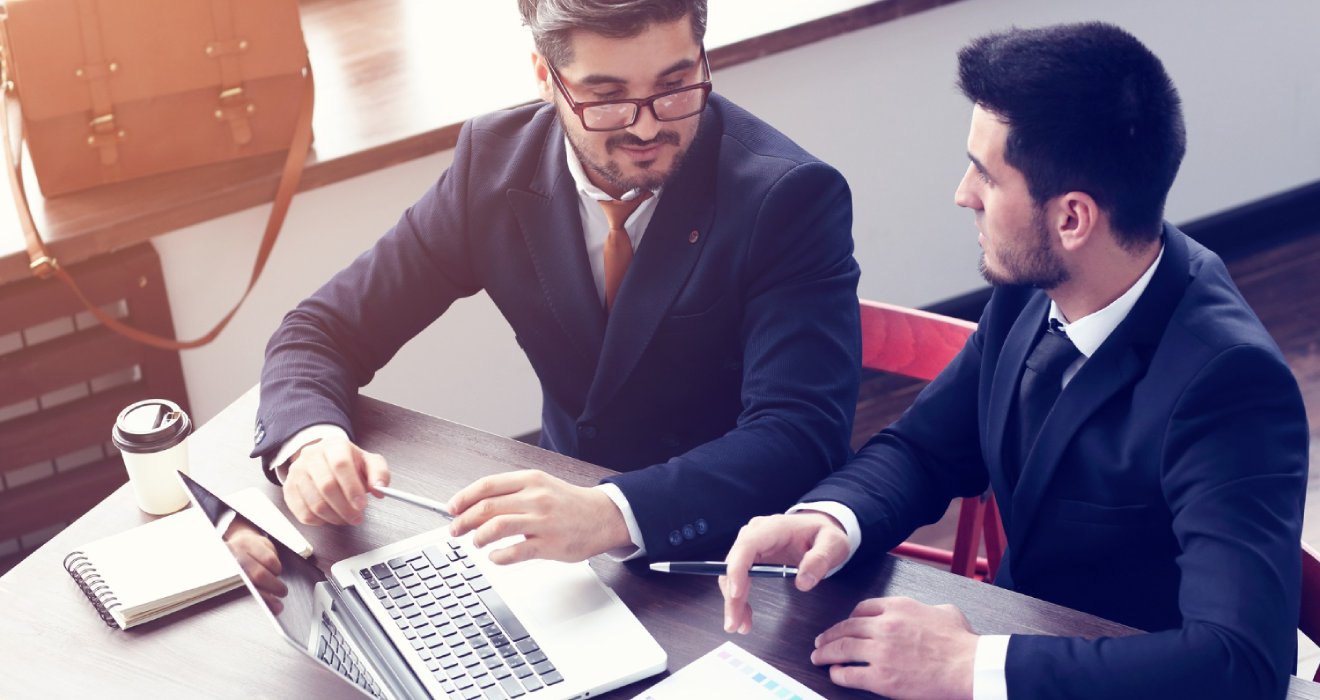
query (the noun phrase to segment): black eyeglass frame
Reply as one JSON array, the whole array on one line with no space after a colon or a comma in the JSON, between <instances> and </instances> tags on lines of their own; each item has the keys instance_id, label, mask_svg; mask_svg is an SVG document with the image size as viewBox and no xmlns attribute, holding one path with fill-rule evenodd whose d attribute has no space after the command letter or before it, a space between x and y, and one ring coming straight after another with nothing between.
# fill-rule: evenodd
<instances>
[{"instance_id":1,"label":"black eyeglass frame","mask_svg":"<svg viewBox=\"0 0 1320 700\"><path fill-rule=\"evenodd\" d=\"M547 67L557 87L568 103L569 109L576 114L585 130L595 132L615 131L633 126L642 113L642 109L649 108L657 121L666 122L678 121L692 117L704 111L713 87L707 54L703 45L700 57L706 77L703 81L669 90L644 98L578 102L571 95L554 66L547 61ZM679 117L665 118L660 116L653 106L655 101L678 93L696 90L703 92L700 107L694 111ZM632 118L626 123L619 126L603 129L588 127L584 114L586 110L594 107L620 105L631 104L634 108Z\"/></svg>"}]
</instances>

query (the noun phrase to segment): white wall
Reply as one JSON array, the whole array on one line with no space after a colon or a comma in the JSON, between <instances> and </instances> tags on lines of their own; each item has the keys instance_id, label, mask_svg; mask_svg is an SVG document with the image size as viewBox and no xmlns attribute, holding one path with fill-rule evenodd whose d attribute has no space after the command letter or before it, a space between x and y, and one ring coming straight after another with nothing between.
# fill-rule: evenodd
<instances>
[{"instance_id":1,"label":"white wall","mask_svg":"<svg viewBox=\"0 0 1320 700\"><path fill-rule=\"evenodd\" d=\"M818 156L838 166L853 185L861 295L911 305L930 304L983 286L974 266L978 253L970 215L952 205L952 191L964 168L968 106L953 86L957 49L974 36L996 29L1090 19L1109 20L1129 29L1162 58L1184 98L1189 134L1189 153L1170 198L1168 216L1175 222L1194 219L1320 179L1320 41L1320 3L1309 0L1109 0L1105 3L1054 0L967 0L716 73L717 89L789 134ZM447 152L299 195L262 283L225 333L210 347L183 353L184 370L196 418L205 421L258 380L264 343L285 312L384 232L450 161ZM483 295L461 302L402 351L365 391L371 395L503 435L520 434L538 426L540 394L533 373L492 304ZM242 290L265 216L265 207L231 215L157 238L178 333L191 337L205 331Z\"/></svg>"},{"instance_id":2,"label":"white wall","mask_svg":"<svg viewBox=\"0 0 1320 700\"><path fill-rule=\"evenodd\" d=\"M854 188L856 254L863 270L860 295L908 305L924 305L984 286L974 265L979 255L971 215L953 205L953 192L966 166L966 138L970 107L955 87L957 50L975 36L1014 25L1028 27L1068 21L1105 20L1126 28L1160 56L1183 97L1189 151L1168 202L1167 217L1174 222L1188 221L1320 179L1320 2L1309 0L966 0L730 69L718 74L717 89L792 136L816 155L840 168ZM821 128L826 118L841 120L836 128ZM804 96L819 101L820 109L804 105Z\"/></svg>"}]
</instances>

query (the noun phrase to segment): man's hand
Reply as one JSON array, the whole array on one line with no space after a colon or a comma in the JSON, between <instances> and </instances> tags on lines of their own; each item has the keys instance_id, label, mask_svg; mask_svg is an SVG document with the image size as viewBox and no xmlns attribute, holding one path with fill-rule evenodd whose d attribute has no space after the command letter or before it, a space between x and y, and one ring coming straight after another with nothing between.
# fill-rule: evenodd
<instances>
[{"instance_id":1,"label":"man's hand","mask_svg":"<svg viewBox=\"0 0 1320 700\"><path fill-rule=\"evenodd\" d=\"M847 619L835 625L817 637L811 660L816 665L830 665L830 679L838 685L862 689L899 700L918 700L940 698L972 698L974 663L977 639L965 616L953 605L930 606L908 598L876 598L862 601Z\"/></svg>"},{"instance_id":2,"label":"man's hand","mask_svg":"<svg viewBox=\"0 0 1320 700\"><path fill-rule=\"evenodd\" d=\"M620 510L607 495L598 489L574 486L538 470L526 470L499 474L480 479L454 495L447 506L455 517L449 532L456 537L474 530L473 543L480 547L510 536L523 535L525 541L490 552L490 561L499 564L508 564L531 559L547 559L574 562L632 543Z\"/></svg>"},{"instance_id":3,"label":"man's hand","mask_svg":"<svg viewBox=\"0 0 1320 700\"><path fill-rule=\"evenodd\" d=\"M239 563L240 567L259 591L263 600L274 615L279 615L283 608L282 600L288 593L287 586L278 578L282 572L282 565L274 546L269 540L240 517L235 517L222 538Z\"/></svg>"},{"instance_id":4,"label":"man's hand","mask_svg":"<svg viewBox=\"0 0 1320 700\"><path fill-rule=\"evenodd\" d=\"M365 451L343 437L315 441L301 448L293 457L283 484L283 491L286 503L299 522L309 525L335 524L360 524L363 520L368 484L389 484L390 474L385 459L380 455ZM382 496L372 491L378 497Z\"/></svg>"},{"instance_id":5,"label":"man's hand","mask_svg":"<svg viewBox=\"0 0 1320 700\"><path fill-rule=\"evenodd\" d=\"M799 568L794 582L800 591L809 591L831 570L844 562L850 554L846 531L835 519L823 513L808 511L799 511L792 514L753 518L740 532L726 559L728 575L719 579L725 602L725 631L747 634L752 627L752 612L748 603L749 585L748 569L755 563L795 565Z\"/></svg>"}]
</instances>

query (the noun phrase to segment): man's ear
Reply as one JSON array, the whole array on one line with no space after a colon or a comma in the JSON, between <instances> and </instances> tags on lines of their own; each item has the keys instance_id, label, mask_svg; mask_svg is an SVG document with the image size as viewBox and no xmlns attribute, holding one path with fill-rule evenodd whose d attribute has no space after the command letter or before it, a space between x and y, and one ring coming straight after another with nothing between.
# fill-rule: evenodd
<instances>
[{"instance_id":1,"label":"man's ear","mask_svg":"<svg viewBox=\"0 0 1320 700\"><path fill-rule=\"evenodd\" d=\"M554 103L554 94L555 88L552 81L546 59L533 50L530 55L532 63L539 97L544 101Z\"/></svg>"},{"instance_id":2,"label":"man's ear","mask_svg":"<svg viewBox=\"0 0 1320 700\"><path fill-rule=\"evenodd\" d=\"M1072 191L1063 194L1053 199L1047 207L1046 221L1051 231L1059 240L1065 251L1074 251L1084 247L1099 227L1103 213L1092 196L1084 192Z\"/></svg>"}]
</instances>

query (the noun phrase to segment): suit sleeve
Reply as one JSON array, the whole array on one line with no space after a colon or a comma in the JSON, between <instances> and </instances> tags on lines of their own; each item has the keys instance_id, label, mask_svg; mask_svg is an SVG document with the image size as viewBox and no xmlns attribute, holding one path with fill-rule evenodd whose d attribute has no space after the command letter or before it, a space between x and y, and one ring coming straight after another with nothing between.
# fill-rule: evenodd
<instances>
[{"instance_id":1,"label":"suit sleeve","mask_svg":"<svg viewBox=\"0 0 1320 700\"><path fill-rule=\"evenodd\" d=\"M1181 574L1179 606L1183 620L1180 628L1129 637L1091 640L1036 636L1014 636L1010 642L1006 671L1010 698L1091 698L1108 697L1283 698L1295 663L1300 580L1300 534L1308 455L1308 428L1298 387L1286 365L1261 347L1239 346L1223 352L1204 367L1180 399L1165 432L1163 487L1181 552L1176 561Z\"/></svg>"},{"instance_id":2,"label":"suit sleeve","mask_svg":"<svg viewBox=\"0 0 1320 700\"><path fill-rule=\"evenodd\" d=\"M885 552L904 540L916 527L940 519L953 497L980 494L988 487L988 477L980 449L977 402L985 319L946 368L925 388L901 418L868 441L847 466L830 476L803 497L802 501L837 501L856 513L862 532L862 547L869 552Z\"/></svg>"},{"instance_id":3,"label":"suit sleeve","mask_svg":"<svg viewBox=\"0 0 1320 700\"><path fill-rule=\"evenodd\" d=\"M744 311L739 333L743 349L742 409L733 430L662 464L609 478L626 495L640 526L648 556L660 559L689 556L691 543L670 540L676 527L699 520L710 529L703 540L726 544L752 516L781 511L848 457L860 372L860 337L857 286L860 271L853 257L851 196L844 178L829 166L816 162L794 166L768 190L754 225L753 238L746 262L749 282L743 289Z\"/></svg>"},{"instance_id":4,"label":"suit sleeve","mask_svg":"<svg viewBox=\"0 0 1320 700\"><path fill-rule=\"evenodd\" d=\"M473 272L466 240L466 185L471 156L471 127L464 125L457 144L453 164L378 242L287 315L268 343L262 372L256 443L252 455L268 460L288 438L307 426L320 423L337 425L353 435L349 418L358 389L369 382L401 346L441 315L456 299L476 293L481 287Z\"/></svg>"}]
</instances>

